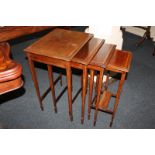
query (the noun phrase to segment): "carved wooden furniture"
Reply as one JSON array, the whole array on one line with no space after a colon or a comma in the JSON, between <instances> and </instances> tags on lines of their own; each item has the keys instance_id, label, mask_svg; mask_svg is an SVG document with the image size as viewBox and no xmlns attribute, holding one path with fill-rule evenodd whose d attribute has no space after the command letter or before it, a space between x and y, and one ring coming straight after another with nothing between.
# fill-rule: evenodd
<instances>
[{"instance_id":1,"label":"carved wooden furniture","mask_svg":"<svg viewBox=\"0 0 155 155\"><path fill-rule=\"evenodd\" d=\"M112 114L112 118L110 124L111 127L115 116L116 110L119 102L120 96L125 79L126 75L126 74L129 70L132 58L132 56L131 52L125 51L115 50L115 46L113 45L109 45L105 44L105 46L107 46L109 53L112 53L112 55L110 54L107 56L111 59L106 59L106 61L103 60L106 58L102 57L104 54L104 50L99 50L99 52L98 52L90 63L90 67L91 69L90 73L91 77L90 78L89 93L88 114L88 118L90 118L90 110L92 106L92 94L94 79L94 70L100 71L99 72L98 76L96 94L97 98L94 106L95 110L94 121L94 126L96 123L98 111L99 110ZM105 68L108 71L116 72L121 74L121 77L117 92L118 93L113 93L108 90L108 81L109 77L107 74L107 77L104 89L105 90L101 91L102 85L103 76ZM111 97L115 97L114 109L113 110L109 110L108 107Z\"/></svg>"},{"instance_id":2,"label":"carved wooden furniture","mask_svg":"<svg viewBox=\"0 0 155 155\"><path fill-rule=\"evenodd\" d=\"M40 39L25 49L26 55L27 55L30 68L32 75L32 79L33 79L40 105L40 106L43 111L43 106L42 99L43 99L40 94L39 87L36 74L35 71L34 65L34 61L42 63L47 64L48 68L49 78L52 95L55 96L53 86L54 88L53 81L53 80L51 76L52 75L52 71L51 67L54 66L66 69L67 81L68 94L69 114L71 122L73 120L72 107L72 88L71 61L72 59L78 52L93 36L92 34L82 33L84 32L78 32L60 29L56 29L51 32ZM54 103L54 106L56 106L56 103Z\"/></svg>"},{"instance_id":3,"label":"carved wooden furniture","mask_svg":"<svg viewBox=\"0 0 155 155\"><path fill-rule=\"evenodd\" d=\"M57 26L3 26L5 27L0 27L0 42L3 42L13 39L26 35L32 34L38 32L54 28Z\"/></svg>"},{"instance_id":4,"label":"carved wooden furniture","mask_svg":"<svg viewBox=\"0 0 155 155\"><path fill-rule=\"evenodd\" d=\"M21 76L22 72L22 68L21 64L18 63L10 59L10 47L8 43L0 43L0 95L17 89L21 87L22 87L23 83Z\"/></svg>"},{"instance_id":5,"label":"carved wooden furniture","mask_svg":"<svg viewBox=\"0 0 155 155\"><path fill-rule=\"evenodd\" d=\"M10 47L8 43L6 43L6 41L20 37L26 35L42 31L50 29L55 28L55 26L2 26L0 28L0 94L6 93L7 92L18 88L22 86L23 84L23 82L21 78L22 70L22 65L10 59Z\"/></svg>"}]
</instances>

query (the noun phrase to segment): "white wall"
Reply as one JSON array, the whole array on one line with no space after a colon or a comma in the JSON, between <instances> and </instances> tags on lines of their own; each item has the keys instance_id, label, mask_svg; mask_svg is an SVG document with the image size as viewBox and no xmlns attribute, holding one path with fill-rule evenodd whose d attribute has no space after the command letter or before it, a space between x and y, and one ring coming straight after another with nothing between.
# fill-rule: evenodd
<instances>
[{"instance_id":1,"label":"white wall","mask_svg":"<svg viewBox=\"0 0 155 155\"><path fill-rule=\"evenodd\" d=\"M99 25L101 26L92 26L90 25L88 29L85 31L93 34L94 34L95 37L105 39L106 43L116 44L118 46L115 48L120 49L122 49L123 40L122 35L122 31L120 30L120 26L109 26L109 25L107 26L103 25L105 26Z\"/></svg>"}]
</instances>

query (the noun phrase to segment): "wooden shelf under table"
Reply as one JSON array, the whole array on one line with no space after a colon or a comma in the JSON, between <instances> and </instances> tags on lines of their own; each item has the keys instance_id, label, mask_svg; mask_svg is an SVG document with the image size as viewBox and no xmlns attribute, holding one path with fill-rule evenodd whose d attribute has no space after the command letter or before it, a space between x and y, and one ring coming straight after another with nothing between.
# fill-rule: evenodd
<instances>
[{"instance_id":1,"label":"wooden shelf under table","mask_svg":"<svg viewBox=\"0 0 155 155\"><path fill-rule=\"evenodd\" d=\"M107 91L104 91L102 96L101 97L99 104L99 109L102 110L107 110L110 100L112 95L111 92Z\"/></svg>"}]
</instances>

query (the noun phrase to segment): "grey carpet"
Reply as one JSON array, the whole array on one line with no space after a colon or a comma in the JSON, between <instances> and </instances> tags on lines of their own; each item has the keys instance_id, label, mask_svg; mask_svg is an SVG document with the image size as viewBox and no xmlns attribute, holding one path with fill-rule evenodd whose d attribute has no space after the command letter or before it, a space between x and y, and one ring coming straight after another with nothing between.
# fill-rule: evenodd
<instances>
[{"instance_id":1,"label":"grey carpet","mask_svg":"<svg viewBox=\"0 0 155 155\"><path fill-rule=\"evenodd\" d=\"M111 115L99 112L96 127L93 127L93 122L94 110L92 110L91 115L91 119L87 121L87 105L86 103L85 116L85 121L82 126L80 122L81 112L81 95L79 95L73 105L73 113L74 121L70 122L68 114L68 108L67 93L64 94L57 104L58 108L58 113L56 114L54 113L51 94L49 93L43 102L45 109L43 112L40 110L38 101L31 76L27 60L23 51L23 49L35 41L39 37L28 37L27 39L23 39L11 42L12 52L13 59L21 63L23 67L23 77L25 81L24 88L0 96L0 128L21 129L108 129L111 117ZM124 40L123 49L127 50L131 50L133 54L133 60L131 68L124 86L120 101L112 128L115 129L128 129L155 128L155 103L154 105L155 99L154 91L155 89L155 57L152 56L153 44L150 40L146 40L143 45L137 48L135 47L135 43L141 38L126 31L123 36ZM46 67L41 67L37 65L36 69L41 90L42 93L49 85ZM75 74L73 77L73 95L79 87L80 83L80 78ZM56 95L61 91L61 87L59 83L56 86ZM118 81L110 86L110 89L116 89ZM66 79L64 75L63 82L64 86L66 82ZM54 76L56 77L59 75L55 71ZM87 104L87 98L86 101Z\"/></svg>"}]
</instances>

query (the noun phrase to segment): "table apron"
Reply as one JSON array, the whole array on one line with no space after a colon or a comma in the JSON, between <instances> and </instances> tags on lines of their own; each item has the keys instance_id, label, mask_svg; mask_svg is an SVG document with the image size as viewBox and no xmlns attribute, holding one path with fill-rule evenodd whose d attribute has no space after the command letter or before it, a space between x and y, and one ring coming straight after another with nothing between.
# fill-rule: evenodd
<instances>
[{"instance_id":1,"label":"table apron","mask_svg":"<svg viewBox=\"0 0 155 155\"><path fill-rule=\"evenodd\" d=\"M78 69L79 69L83 70L84 66L87 66L79 63L73 62L71 62L71 67Z\"/></svg>"},{"instance_id":2,"label":"table apron","mask_svg":"<svg viewBox=\"0 0 155 155\"><path fill-rule=\"evenodd\" d=\"M88 65L87 68L88 69L97 71L101 71L105 69L104 68L99 66L92 65Z\"/></svg>"},{"instance_id":3,"label":"table apron","mask_svg":"<svg viewBox=\"0 0 155 155\"><path fill-rule=\"evenodd\" d=\"M39 62L45 64L51 65L62 68L66 68L69 62L70 61L65 61L60 59L52 58L51 58L44 56L36 55L31 53L27 53L27 57L29 57L32 61Z\"/></svg>"}]
</instances>

